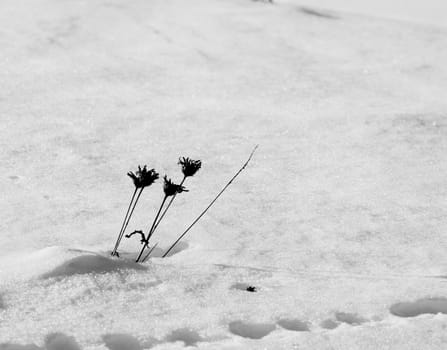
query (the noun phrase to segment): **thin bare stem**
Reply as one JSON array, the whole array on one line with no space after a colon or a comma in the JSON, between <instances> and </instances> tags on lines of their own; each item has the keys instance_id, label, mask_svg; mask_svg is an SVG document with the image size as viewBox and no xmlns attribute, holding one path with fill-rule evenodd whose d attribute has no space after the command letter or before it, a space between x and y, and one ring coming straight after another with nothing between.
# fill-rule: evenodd
<instances>
[{"instance_id":1,"label":"thin bare stem","mask_svg":"<svg viewBox=\"0 0 447 350\"><path fill-rule=\"evenodd\" d=\"M165 215L175 198L177 194L176 192L171 198L163 212L150 233L150 235L152 235L159 225L161 221ZM180 186L182 186L186 179L186 177L185 175L180 184Z\"/></svg>"},{"instance_id":2,"label":"thin bare stem","mask_svg":"<svg viewBox=\"0 0 447 350\"><path fill-rule=\"evenodd\" d=\"M156 247L158 245L158 241L150 250L147 254L141 261L141 262L145 262L148 257L149 257L152 252Z\"/></svg>"},{"instance_id":3,"label":"thin bare stem","mask_svg":"<svg viewBox=\"0 0 447 350\"><path fill-rule=\"evenodd\" d=\"M192 223L179 237L170 247L164 254L162 257L166 257L169 253L177 244L189 231L201 218L211 207L223 193L230 185L241 172L245 169L252 157L258 147L258 145L256 145L252 151L248 159L244 164L239 170L223 188L212 201L202 212Z\"/></svg>"},{"instance_id":4,"label":"thin bare stem","mask_svg":"<svg viewBox=\"0 0 447 350\"><path fill-rule=\"evenodd\" d=\"M122 232L121 237L118 244L120 243L129 223L134 211L138 201L144 189L144 187L143 187L138 194L133 206L128 217L128 219L124 227Z\"/></svg>"},{"instance_id":5,"label":"thin bare stem","mask_svg":"<svg viewBox=\"0 0 447 350\"><path fill-rule=\"evenodd\" d=\"M132 204L138 188L135 188L125 216L119 233L116 243L113 250L111 254L112 256L116 255L119 244L122 237L123 231L123 229L126 223L129 212L131 209Z\"/></svg>"},{"instance_id":6,"label":"thin bare stem","mask_svg":"<svg viewBox=\"0 0 447 350\"><path fill-rule=\"evenodd\" d=\"M149 244L149 240L151 236L151 233L156 223L159 216L168 196L165 195L159 209L155 218L149 231L146 241L143 246L136 260L138 263L144 251L148 245Z\"/></svg>"}]
</instances>

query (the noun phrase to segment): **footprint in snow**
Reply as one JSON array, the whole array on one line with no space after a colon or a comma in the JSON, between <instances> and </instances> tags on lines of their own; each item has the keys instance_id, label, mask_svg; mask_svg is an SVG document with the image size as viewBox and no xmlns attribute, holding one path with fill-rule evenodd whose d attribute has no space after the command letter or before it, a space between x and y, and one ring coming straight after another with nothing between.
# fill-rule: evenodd
<instances>
[{"instance_id":1,"label":"footprint in snow","mask_svg":"<svg viewBox=\"0 0 447 350\"><path fill-rule=\"evenodd\" d=\"M49 333L45 338L45 342L44 340L46 350L81 350L80 346L78 344L74 338L75 337L68 336L62 333Z\"/></svg>"},{"instance_id":2,"label":"footprint in snow","mask_svg":"<svg viewBox=\"0 0 447 350\"><path fill-rule=\"evenodd\" d=\"M426 298L417 300L413 302L405 302L397 303L391 306L390 309L391 314L401 317L415 317L422 314L436 314L438 313L447 314L447 298L439 297L435 298Z\"/></svg>"},{"instance_id":3,"label":"footprint in snow","mask_svg":"<svg viewBox=\"0 0 447 350\"><path fill-rule=\"evenodd\" d=\"M279 326L287 330L294 331L310 331L308 323L297 319L279 319L277 323Z\"/></svg>"},{"instance_id":4,"label":"footprint in snow","mask_svg":"<svg viewBox=\"0 0 447 350\"><path fill-rule=\"evenodd\" d=\"M128 334L114 333L116 334L107 334L102 336L102 340L104 341L106 347L111 350L143 350L143 346L140 343L138 339ZM145 344L144 348L149 348L155 345L155 344Z\"/></svg>"},{"instance_id":5,"label":"footprint in snow","mask_svg":"<svg viewBox=\"0 0 447 350\"><path fill-rule=\"evenodd\" d=\"M229 324L229 328L230 332L234 334L245 338L256 339L260 339L266 336L270 333L276 328L275 324L265 323L255 323L240 321L234 321Z\"/></svg>"}]
</instances>

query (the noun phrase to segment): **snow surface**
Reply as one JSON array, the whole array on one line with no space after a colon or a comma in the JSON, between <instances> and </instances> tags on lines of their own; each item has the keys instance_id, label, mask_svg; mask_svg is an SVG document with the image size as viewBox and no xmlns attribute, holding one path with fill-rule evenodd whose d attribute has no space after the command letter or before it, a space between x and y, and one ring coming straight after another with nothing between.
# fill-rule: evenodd
<instances>
[{"instance_id":1,"label":"snow surface","mask_svg":"<svg viewBox=\"0 0 447 350\"><path fill-rule=\"evenodd\" d=\"M0 350L116 350L197 348L202 349L445 349L447 261L447 158L447 29L441 25L389 19L402 17L381 12L290 1L267 2L243 0L64 0L2 0L0 4L0 118L1 124L0 151L2 203L0 213ZM143 163L178 180L181 176L176 161L180 155L203 160L201 172L184 184L191 191L180 196L153 238L160 245L151 260L138 266L132 262L140 247L138 240L123 240L120 259L109 257L133 189L126 172ZM162 253L244 163L254 144L261 145L248 167L195 228L171 257L162 259ZM145 229L162 199L160 182L145 191L128 229Z\"/></svg>"}]
</instances>

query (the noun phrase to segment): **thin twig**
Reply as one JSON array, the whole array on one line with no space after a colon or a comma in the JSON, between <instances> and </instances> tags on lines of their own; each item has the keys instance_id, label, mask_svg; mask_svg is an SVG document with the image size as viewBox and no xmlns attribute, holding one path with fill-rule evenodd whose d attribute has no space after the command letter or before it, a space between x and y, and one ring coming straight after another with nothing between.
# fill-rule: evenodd
<instances>
[{"instance_id":1,"label":"thin twig","mask_svg":"<svg viewBox=\"0 0 447 350\"><path fill-rule=\"evenodd\" d=\"M152 235L159 225L161 221L165 215L175 198L178 193L175 193L171 198L163 212L155 225L150 233L150 235ZM182 186L186 179L186 177L185 175L182 181L181 180L180 186Z\"/></svg>"},{"instance_id":2,"label":"thin twig","mask_svg":"<svg viewBox=\"0 0 447 350\"><path fill-rule=\"evenodd\" d=\"M141 262L145 262L148 257L149 257L152 252L156 247L158 245L158 241L150 250L147 254L141 261Z\"/></svg>"},{"instance_id":3,"label":"thin twig","mask_svg":"<svg viewBox=\"0 0 447 350\"><path fill-rule=\"evenodd\" d=\"M163 207L165 202L168 197L168 196L165 195L159 209L155 218L150 229L149 229L145 244L143 246L136 260L138 263L144 251L148 245L149 244L149 240L151 236L151 233L155 225Z\"/></svg>"},{"instance_id":4,"label":"thin twig","mask_svg":"<svg viewBox=\"0 0 447 350\"><path fill-rule=\"evenodd\" d=\"M111 254L112 256L116 255L119 244L122 237L123 231L123 227L125 226L129 212L131 209L132 204L138 188L136 187L131 198L131 200L122 224L117 240L113 250Z\"/></svg>"},{"instance_id":5,"label":"thin twig","mask_svg":"<svg viewBox=\"0 0 447 350\"><path fill-rule=\"evenodd\" d=\"M258 147L258 145L256 145L252 151L248 159L244 164L239 170L223 188L213 200L202 212L192 223L179 237L170 247L164 254L162 257L165 258L174 247L188 232L200 219L210 208L217 200L229 186L240 173L245 169L252 157Z\"/></svg>"},{"instance_id":6,"label":"thin twig","mask_svg":"<svg viewBox=\"0 0 447 350\"><path fill-rule=\"evenodd\" d=\"M128 219L124 227L122 232L121 237L118 244L120 244L120 243L129 223L134 211L138 201L144 189L144 187L143 187L138 194L131 211L129 215Z\"/></svg>"}]
</instances>

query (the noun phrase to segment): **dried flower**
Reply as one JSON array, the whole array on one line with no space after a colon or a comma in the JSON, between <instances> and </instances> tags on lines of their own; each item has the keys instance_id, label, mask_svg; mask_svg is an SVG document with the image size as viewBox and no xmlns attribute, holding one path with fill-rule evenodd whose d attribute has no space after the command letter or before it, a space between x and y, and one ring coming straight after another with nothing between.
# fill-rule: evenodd
<instances>
[{"instance_id":1,"label":"dried flower","mask_svg":"<svg viewBox=\"0 0 447 350\"><path fill-rule=\"evenodd\" d=\"M193 176L201 167L201 161L199 160L193 160L187 157L180 157L178 163L182 167L182 171L185 177Z\"/></svg>"},{"instance_id":2,"label":"dried flower","mask_svg":"<svg viewBox=\"0 0 447 350\"><path fill-rule=\"evenodd\" d=\"M136 188L142 188L147 187L154 183L159 177L159 174L153 169L147 170L147 166L145 165L142 169L139 165L137 170L136 173L130 172L129 171L127 175L132 178L133 181Z\"/></svg>"},{"instance_id":3,"label":"dried flower","mask_svg":"<svg viewBox=\"0 0 447 350\"><path fill-rule=\"evenodd\" d=\"M189 190L186 190L184 186L177 184L173 183L170 178L169 180L165 174L164 179L164 185L163 189L166 196L166 197L175 195L182 192L186 192Z\"/></svg>"}]
</instances>

